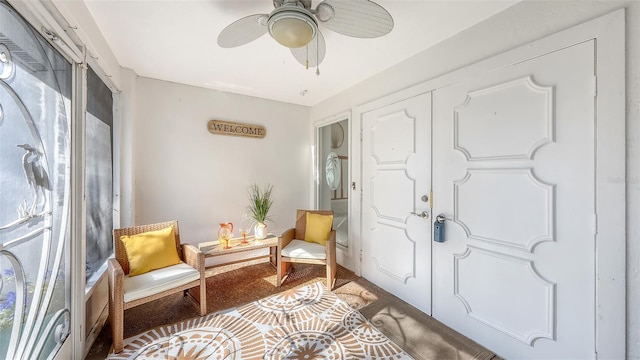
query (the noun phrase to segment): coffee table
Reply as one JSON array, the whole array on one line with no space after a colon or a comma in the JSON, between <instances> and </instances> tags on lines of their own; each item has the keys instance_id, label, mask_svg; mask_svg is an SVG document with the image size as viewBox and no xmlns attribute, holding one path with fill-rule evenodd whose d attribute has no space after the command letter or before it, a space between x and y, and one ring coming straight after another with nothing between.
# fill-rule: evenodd
<instances>
[{"instance_id":1,"label":"coffee table","mask_svg":"<svg viewBox=\"0 0 640 360\"><path fill-rule=\"evenodd\" d=\"M265 239L256 239L253 236L247 237L248 244L245 245L241 244L242 240L242 237L231 239L229 243L231 248L229 249L224 249L222 245L217 241L199 243L198 248L204 253L205 258L209 258L232 254L242 254L242 253L258 249L269 248L269 253L270 254L238 259L204 267L207 269L232 264L266 258L269 258L271 264L275 267L277 264L277 253L278 237L270 233Z\"/></svg>"}]
</instances>

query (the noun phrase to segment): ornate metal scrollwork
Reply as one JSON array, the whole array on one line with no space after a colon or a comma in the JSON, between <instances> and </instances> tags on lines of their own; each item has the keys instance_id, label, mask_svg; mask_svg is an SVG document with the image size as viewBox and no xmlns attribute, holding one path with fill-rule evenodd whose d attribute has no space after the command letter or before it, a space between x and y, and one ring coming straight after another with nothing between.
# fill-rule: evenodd
<instances>
[{"instance_id":1,"label":"ornate metal scrollwork","mask_svg":"<svg viewBox=\"0 0 640 360\"><path fill-rule=\"evenodd\" d=\"M6 45L0 42L0 80L5 80L10 78L13 74L15 69L15 65L12 58L11 53Z\"/></svg>"},{"instance_id":2,"label":"ornate metal scrollwork","mask_svg":"<svg viewBox=\"0 0 640 360\"><path fill-rule=\"evenodd\" d=\"M2 174L0 197L0 353L11 359L42 358L56 352L70 332L70 317L66 282L69 277L65 270L68 259L68 228L70 209L70 192L69 95L65 93L71 84L71 66L4 2L0 2L0 31L3 43L0 44L0 167Z\"/></svg>"}]
</instances>

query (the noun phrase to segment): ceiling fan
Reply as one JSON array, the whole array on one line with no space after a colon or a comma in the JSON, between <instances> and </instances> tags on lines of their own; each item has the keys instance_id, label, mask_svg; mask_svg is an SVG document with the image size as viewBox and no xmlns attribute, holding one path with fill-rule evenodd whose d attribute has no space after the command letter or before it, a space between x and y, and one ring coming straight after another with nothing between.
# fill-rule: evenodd
<instances>
[{"instance_id":1,"label":"ceiling fan","mask_svg":"<svg viewBox=\"0 0 640 360\"><path fill-rule=\"evenodd\" d=\"M394 24L392 16L381 6L369 0L324 0L312 9L312 0L273 0L274 10L269 14L255 14L240 19L230 24L219 35L217 39L219 47L228 48L240 46L248 43L268 33L280 44L290 49L295 59L303 65L317 67L323 61L326 51L325 41L318 27L319 24L338 33L348 36L360 38L373 38L382 36L390 32L393 28Z\"/></svg>"}]
</instances>

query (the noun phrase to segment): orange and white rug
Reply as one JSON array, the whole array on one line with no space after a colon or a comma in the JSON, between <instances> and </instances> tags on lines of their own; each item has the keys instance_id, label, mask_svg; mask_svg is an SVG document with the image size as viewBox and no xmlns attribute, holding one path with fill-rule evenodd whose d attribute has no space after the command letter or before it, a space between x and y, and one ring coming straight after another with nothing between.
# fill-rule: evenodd
<instances>
[{"instance_id":1,"label":"orange and white rug","mask_svg":"<svg viewBox=\"0 0 640 360\"><path fill-rule=\"evenodd\" d=\"M124 340L124 352L109 355L109 359L288 359L411 359L411 357L379 331L360 313L327 289L320 281L313 284L280 293L237 308L154 329Z\"/></svg>"}]
</instances>

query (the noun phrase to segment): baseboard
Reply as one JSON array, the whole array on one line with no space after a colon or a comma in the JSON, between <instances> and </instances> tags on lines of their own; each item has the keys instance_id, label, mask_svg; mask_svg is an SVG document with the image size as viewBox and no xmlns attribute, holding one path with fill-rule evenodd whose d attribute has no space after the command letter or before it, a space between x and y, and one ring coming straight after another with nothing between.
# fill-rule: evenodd
<instances>
[{"instance_id":1,"label":"baseboard","mask_svg":"<svg viewBox=\"0 0 640 360\"><path fill-rule=\"evenodd\" d=\"M107 320L108 316L108 303L103 309L100 314L97 320L93 325L91 330L87 336L85 342L84 357L86 357L90 350L93 344L99 335L103 328Z\"/></svg>"}]
</instances>

